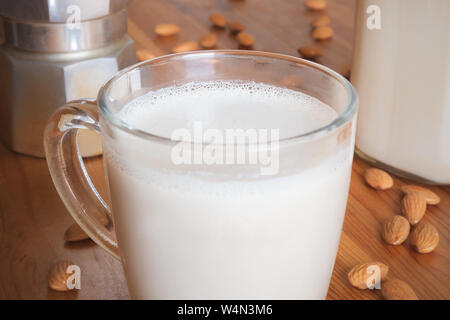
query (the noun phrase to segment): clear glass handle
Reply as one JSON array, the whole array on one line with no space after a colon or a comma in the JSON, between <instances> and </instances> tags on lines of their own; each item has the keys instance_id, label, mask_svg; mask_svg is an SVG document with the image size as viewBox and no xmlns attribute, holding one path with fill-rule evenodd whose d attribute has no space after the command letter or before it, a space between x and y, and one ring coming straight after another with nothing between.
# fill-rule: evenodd
<instances>
[{"instance_id":1,"label":"clear glass handle","mask_svg":"<svg viewBox=\"0 0 450 320\"><path fill-rule=\"evenodd\" d=\"M77 142L77 133L79 129L88 129L100 133L96 101L84 100L79 100L70 102L55 112L48 121L44 135L44 143L46 158L52 179L57 190L66 207L75 220L86 233L98 244L119 260L119 253L115 236L105 227L111 220L111 213L108 206L98 193L87 173Z\"/></svg>"}]
</instances>

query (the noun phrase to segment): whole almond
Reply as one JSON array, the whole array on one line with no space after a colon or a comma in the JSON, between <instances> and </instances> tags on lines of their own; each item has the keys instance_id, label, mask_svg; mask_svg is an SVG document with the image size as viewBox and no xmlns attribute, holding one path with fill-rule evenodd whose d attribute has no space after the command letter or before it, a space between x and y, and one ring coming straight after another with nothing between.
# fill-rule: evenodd
<instances>
[{"instance_id":1,"label":"whole almond","mask_svg":"<svg viewBox=\"0 0 450 320\"><path fill-rule=\"evenodd\" d=\"M401 280L397 279L388 279L381 285L381 294L385 300L419 300L413 289L405 282Z\"/></svg>"},{"instance_id":2,"label":"whole almond","mask_svg":"<svg viewBox=\"0 0 450 320\"><path fill-rule=\"evenodd\" d=\"M374 266L378 266L380 270L380 280L384 280L387 275L389 270L388 266L382 263L378 262L371 262L359 264L352 268L348 274L348 279L352 286L363 290L368 288L367 280L373 275L373 271L368 270L368 268Z\"/></svg>"},{"instance_id":3,"label":"whole almond","mask_svg":"<svg viewBox=\"0 0 450 320\"><path fill-rule=\"evenodd\" d=\"M82 241L83 240L89 239L89 237L84 231L77 223L73 223L65 232L64 236L64 240L70 242ZM101 224L105 226L106 226L110 223L109 219L105 214L98 212L98 213L94 218Z\"/></svg>"},{"instance_id":4,"label":"whole almond","mask_svg":"<svg viewBox=\"0 0 450 320\"><path fill-rule=\"evenodd\" d=\"M411 233L410 238L410 242L416 251L420 253L429 253L433 251L437 246L439 242L439 234L435 227L428 223L421 223L416 227L415 227Z\"/></svg>"},{"instance_id":5,"label":"whole almond","mask_svg":"<svg viewBox=\"0 0 450 320\"><path fill-rule=\"evenodd\" d=\"M151 59L155 57L149 50L145 49L140 49L136 51L136 55L138 60L141 61L145 61Z\"/></svg>"},{"instance_id":6,"label":"whole almond","mask_svg":"<svg viewBox=\"0 0 450 320\"><path fill-rule=\"evenodd\" d=\"M383 239L389 244L394 245L399 245L403 243L407 238L409 234L410 230L410 225L407 219L399 215L397 215L391 219L386 220L383 225L382 234Z\"/></svg>"},{"instance_id":7,"label":"whole almond","mask_svg":"<svg viewBox=\"0 0 450 320\"><path fill-rule=\"evenodd\" d=\"M323 56L323 52L322 49L316 47L310 46L303 46L299 48L298 51L301 55L303 57L307 59L315 59L320 57Z\"/></svg>"},{"instance_id":8,"label":"whole almond","mask_svg":"<svg viewBox=\"0 0 450 320\"><path fill-rule=\"evenodd\" d=\"M183 52L194 51L199 49L198 43L193 41L186 41L188 42L183 42L174 47L172 50L175 53L179 53Z\"/></svg>"},{"instance_id":9,"label":"whole almond","mask_svg":"<svg viewBox=\"0 0 450 320\"><path fill-rule=\"evenodd\" d=\"M311 10L324 10L327 6L327 1L325 0L307 0L303 2L307 8Z\"/></svg>"},{"instance_id":10,"label":"whole almond","mask_svg":"<svg viewBox=\"0 0 450 320\"><path fill-rule=\"evenodd\" d=\"M411 225L415 225L420 222L424 215L425 215L427 206L425 198L421 194L415 193L409 193L404 196L402 200L402 213L407 219Z\"/></svg>"},{"instance_id":11,"label":"whole almond","mask_svg":"<svg viewBox=\"0 0 450 320\"><path fill-rule=\"evenodd\" d=\"M67 286L67 281L71 274L67 273L68 266L75 265L71 262L67 261L60 261L51 267L48 274L48 284L51 289L58 291L67 291L69 290Z\"/></svg>"},{"instance_id":12,"label":"whole almond","mask_svg":"<svg viewBox=\"0 0 450 320\"><path fill-rule=\"evenodd\" d=\"M425 199L427 203L427 204L434 205L438 204L440 202L440 198L437 194L430 190L426 188L420 186L414 185L406 185L401 187L401 191L406 194L413 193L415 192L421 194Z\"/></svg>"},{"instance_id":13,"label":"whole almond","mask_svg":"<svg viewBox=\"0 0 450 320\"><path fill-rule=\"evenodd\" d=\"M70 242L82 241L83 240L89 239L89 237L80 226L76 223L74 223L67 229L64 235L64 240Z\"/></svg>"},{"instance_id":14,"label":"whole almond","mask_svg":"<svg viewBox=\"0 0 450 320\"><path fill-rule=\"evenodd\" d=\"M244 31L246 28L246 26L238 22L234 21L230 21L229 23L228 21L228 27L231 33L238 33Z\"/></svg>"},{"instance_id":15,"label":"whole almond","mask_svg":"<svg viewBox=\"0 0 450 320\"><path fill-rule=\"evenodd\" d=\"M296 74L291 74L293 75L288 75L283 77L280 81L281 84L288 87L299 87L303 82L304 84L304 78Z\"/></svg>"},{"instance_id":16,"label":"whole almond","mask_svg":"<svg viewBox=\"0 0 450 320\"><path fill-rule=\"evenodd\" d=\"M239 42L240 45L246 47L250 47L254 44L254 40L253 36L246 32L240 32L237 36L237 38Z\"/></svg>"},{"instance_id":17,"label":"whole almond","mask_svg":"<svg viewBox=\"0 0 450 320\"><path fill-rule=\"evenodd\" d=\"M316 40L324 40L328 39L332 37L334 33L333 29L329 26L322 26L315 28L312 32L312 37Z\"/></svg>"},{"instance_id":18,"label":"whole almond","mask_svg":"<svg viewBox=\"0 0 450 320\"><path fill-rule=\"evenodd\" d=\"M350 79L351 73L351 64L348 64L344 65L341 69L340 74L347 79Z\"/></svg>"},{"instance_id":19,"label":"whole almond","mask_svg":"<svg viewBox=\"0 0 450 320\"><path fill-rule=\"evenodd\" d=\"M212 13L209 18L211 22L212 22L214 26L221 28L225 28L225 27L227 23L225 16L219 13Z\"/></svg>"},{"instance_id":20,"label":"whole almond","mask_svg":"<svg viewBox=\"0 0 450 320\"><path fill-rule=\"evenodd\" d=\"M391 176L386 172L380 169L374 168L370 168L365 171L364 174L365 181L366 181L368 185L377 190L386 190L392 187L394 183L394 182Z\"/></svg>"},{"instance_id":21,"label":"whole almond","mask_svg":"<svg viewBox=\"0 0 450 320\"><path fill-rule=\"evenodd\" d=\"M179 26L174 24L163 23L155 26L154 31L157 35L162 36L169 36L177 34L180 30L180 28Z\"/></svg>"},{"instance_id":22,"label":"whole almond","mask_svg":"<svg viewBox=\"0 0 450 320\"><path fill-rule=\"evenodd\" d=\"M110 223L110 219L109 218L106 214L100 213L95 216L97 217L94 217L99 223L105 226L106 226Z\"/></svg>"},{"instance_id":23,"label":"whole almond","mask_svg":"<svg viewBox=\"0 0 450 320\"><path fill-rule=\"evenodd\" d=\"M200 45L205 49L211 49L217 46L217 37L215 34L211 33L208 34L204 35L200 40Z\"/></svg>"},{"instance_id":24,"label":"whole almond","mask_svg":"<svg viewBox=\"0 0 450 320\"><path fill-rule=\"evenodd\" d=\"M317 27L326 26L330 24L331 23L331 19L327 16L323 15L325 16L321 16L312 21L311 26L315 28Z\"/></svg>"}]
</instances>

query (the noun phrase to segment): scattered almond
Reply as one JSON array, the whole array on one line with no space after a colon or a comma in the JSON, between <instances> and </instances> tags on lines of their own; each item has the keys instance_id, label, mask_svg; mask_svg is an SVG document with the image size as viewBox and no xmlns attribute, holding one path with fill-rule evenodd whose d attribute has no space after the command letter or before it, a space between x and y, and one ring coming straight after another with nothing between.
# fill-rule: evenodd
<instances>
[{"instance_id":1,"label":"scattered almond","mask_svg":"<svg viewBox=\"0 0 450 320\"><path fill-rule=\"evenodd\" d=\"M425 198L421 194L415 193L406 194L402 200L402 213L408 220L411 225L415 225L420 222L424 215L425 215L427 206Z\"/></svg>"},{"instance_id":2,"label":"scattered almond","mask_svg":"<svg viewBox=\"0 0 450 320\"><path fill-rule=\"evenodd\" d=\"M283 77L280 81L281 84L288 87L298 87L304 82L304 78L301 77L301 76L294 74L290 75L288 75Z\"/></svg>"},{"instance_id":3,"label":"scattered almond","mask_svg":"<svg viewBox=\"0 0 450 320\"><path fill-rule=\"evenodd\" d=\"M380 280L384 280L386 277L389 270L388 266L382 263L378 262L370 262L368 263L363 263L356 266L352 268L348 274L348 279L351 284L355 287L363 290L368 288L367 282L373 274L373 272L368 271L368 268L372 266L378 266L380 269Z\"/></svg>"},{"instance_id":4,"label":"scattered almond","mask_svg":"<svg viewBox=\"0 0 450 320\"><path fill-rule=\"evenodd\" d=\"M253 63L257 65L267 65L269 62L268 63L267 59L261 59L257 58L253 60Z\"/></svg>"},{"instance_id":5,"label":"scattered almond","mask_svg":"<svg viewBox=\"0 0 450 320\"><path fill-rule=\"evenodd\" d=\"M414 185L406 185L401 187L401 191L406 194L413 193L415 192L421 194L425 199L427 203L427 204L434 205L438 204L440 202L440 198L437 194L430 190L426 188L420 186Z\"/></svg>"},{"instance_id":6,"label":"scattered almond","mask_svg":"<svg viewBox=\"0 0 450 320\"><path fill-rule=\"evenodd\" d=\"M211 49L217 46L217 37L215 34L211 33L208 34L204 35L200 40L200 45L205 49Z\"/></svg>"},{"instance_id":7,"label":"scattered almond","mask_svg":"<svg viewBox=\"0 0 450 320\"><path fill-rule=\"evenodd\" d=\"M246 47L250 47L254 44L254 40L253 36L246 32L240 32L237 36L237 38L239 42L240 45Z\"/></svg>"},{"instance_id":8,"label":"scattered almond","mask_svg":"<svg viewBox=\"0 0 450 320\"><path fill-rule=\"evenodd\" d=\"M66 273L69 266L73 265L74 264L68 261L60 261L51 267L48 274L48 284L51 289L58 291L67 291L69 290L67 286L67 281L71 274Z\"/></svg>"},{"instance_id":9,"label":"scattered almond","mask_svg":"<svg viewBox=\"0 0 450 320\"><path fill-rule=\"evenodd\" d=\"M392 187L394 183L394 182L391 176L386 172L380 169L376 168L370 168L365 171L364 175L365 181L366 181L368 185L377 190L386 190Z\"/></svg>"},{"instance_id":10,"label":"scattered almond","mask_svg":"<svg viewBox=\"0 0 450 320\"><path fill-rule=\"evenodd\" d=\"M439 242L439 234L435 227L428 223L421 223L416 227L415 227L411 233L410 240L411 244L417 252L422 253L429 253L433 251L437 246Z\"/></svg>"},{"instance_id":11,"label":"scattered almond","mask_svg":"<svg viewBox=\"0 0 450 320\"><path fill-rule=\"evenodd\" d=\"M298 51L301 55L303 57L307 59L315 59L320 57L323 56L323 52L322 49L316 47L310 46L303 46L299 48Z\"/></svg>"},{"instance_id":12,"label":"scattered almond","mask_svg":"<svg viewBox=\"0 0 450 320\"><path fill-rule=\"evenodd\" d=\"M244 31L246 28L246 26L238 22L233 21L229 21L231 22L228 22L228 27L231 33L238 33Z\"/></svg>"},{"instance_id":13,"label":"scattered almond","mask_svg":"<svg viewBox=\"0 0 450 320\"><path fill-rule=\"evenodd\" d=\"M183 42L174 47L172 50L175 53L179 53L183 52L194 51L199 49L198 43L193 41L186 41L188 42Z\"/></svg>"},{"instance_id":14,"label":"scattered almond","mask_svg":"<svg viewBox=\"0 0 450 320\"><path fill-rule=\"evenodd\" d=\"M381 285L381 294L385 300L419 300L413 289L405 282L401 280L397 279L388 279Z\"/></svg>"},{"instance_id":15,"label":"scattered almond","mask_svg":"<svg viewBox=\"0 0 450 320\"><path fill-rule=\"evenodd\" d=\"M330 38L333 36L334 32L332 28L328 26L322 26L315 28L312 32L312 37L316 40L325 40Z\"/></svg>"},{"instance_id":16,"label":"scattered almond","mask_svg":"<svg viewBox=\"0 0 450 320\"><path fill-rule=\"evenodd\" d=\"M76 223L74 223L67 229L64 235L64 240L70 242L82 241L83 240L89 239L89 237L80 226Z\"/></svg>"},{"instance_id":17,"label":"scattered almond","mask_svg":"<svg viewBox=\"0 0 450 320\"><path fill-rule=\"evenodd\" d=\"M307 8L311 10L324 10L327 6L327 1L325 0L307 0L303 2Z\"/></svg>"},{"instance_id":18,"label":"scattered almond","mask_svg":"<svg viewBox=\"0 0 450 320\"><path fill-rule=\"evenodd\" d=\"M98 213L96 217L94 217L98 222L105 226L107 226L110 222L110 220L107 215L102 213Z\"/></svg>"},{"instance_id":19,"label":"scattered almond","mask_svg":"<svg viewBox=\"0 0 450 320\"><path fill-rule=\"evenodd\" d=\"M225 16L219 13L212 13L209 18L211 22L212 22L214 26L221 28L225 28L227 22Z\"/></svg>"},{"instance_id":20,"label":"scattered almond","mask_svg":"<svg viewBox=\"0 0 450 320\"><path fill-rule=\"evenodd\" d=\"M77 223L73 223L65 232L64 236L64 240L70 242L82 241L83 240L89 239L89 237L84 231ZM109 219L106 215L102 213L98 213L98 214L95 218L99 223L105 226L106 226L110 223Z\"/></svg>"},{"instance_id":21,"label":"scattered almond","mask_svg":"<svg viewBox=\"0 0 450 320\"><path fill-rule=\"evenodd\" d=\"M315 28L317 27L326 26L330 24L331 23L331 19L327 16L323 15L325 16L321 16L312 21L311 26Z\"/></svg>"},{"instance_id":22,"label":"scattered almond","mask_svg":"<svg viewBox=\"0 0 450 320\"><path fill-rule=\"evenodd\" d=\"M340 72L341 75L347 79L350 79L351 73L351 64L347 64L343 66Z\"/></svg>"},{"instance_id":23,"label":"scattered almond","mask_svg":"<svg viewBox=\"0 0 450 320\"><path fill-rule=\"evenodd\" d=\"M138 60L141 61L145 61L151 59L155 57L149 50L145 49L140 49L136 51L136 55Z\"/></svg>"},{"instance_id":24,"label":"scattered almond","mask_svg":"<svg viewBox=\"0 0 450 320\"><path fill-rule=\"evenodd\" d=\"M177 34L180 30L180 28L179 26L174 24L163 23L155 26L154 31L157 35L162 36L169 36Z\"/></svg>"},{"instance_id":25,"label":"scattered almond","mask_svg":"<svg viewBox=\"0 0 450 320\"><path fill-rule=\"evenodd\" d=\"M383 225L382 234L383 239L389 244L394 245L399 245L403 243L407 238L409 234L410 230L410 225L407 219L399 215L397 215L391 219L386 220Z\"/></svg>"}]
</instances>

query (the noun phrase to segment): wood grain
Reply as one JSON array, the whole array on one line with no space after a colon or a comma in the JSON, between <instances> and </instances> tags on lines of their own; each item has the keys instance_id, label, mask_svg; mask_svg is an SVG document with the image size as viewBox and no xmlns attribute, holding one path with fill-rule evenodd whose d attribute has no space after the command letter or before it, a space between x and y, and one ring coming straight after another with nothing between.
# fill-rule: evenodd
<instances>
[{"instance_id":1,"label":"wood grain","mask_svg":"<svg viewBox=\"0 0 450 320\"><path fill-rule=\"evenodd\" d=\"M12 153L0 144L0 299L129 299L121 264L89 240L74 244L65 244L63 240L64 230L72 224L72 219L65 209L52 184L45 161ZM376 191L367 187L362 178L362 174L369 165L357 157L354 162L348 207L338 254L327 299L380 299L380 294L375 291L362 291L350 287L346 279L347 273L356 263L377 260L389 265L391 275L407 281L421 299L450 299L450 187L431 187L442 199L438 206L430 206L424 220L435 225L441 236L441 242L434 253L423 255L414 252L407 243L401 246L390 246L383 244L380 234L382 221L400 212L401 187L407 180L395 178L394 188L387 191ZM298 56L297 47L314 43L310 35L310 22L322 13L308 11L303 5L301 0L284 0L275 2L271 0L247 0L243 1L223 0L132 0L129 10L129 33L139 48L146 48L156 55L167 54L178 43L191 40L198 41L205 33L214 32L219 36L218 48L237 48L237 42L228 31L212 28L208 19L210 12L222 12L228 19L246 24L248 32L255 37L254 49L283 53ZM326 13L331 17L335 35L332 39L316 44L323 49L324 55L319 62L338 71L351 61L353 25L354 0L330 0ZM48 289L46 277L49 268L55 261L68 259L77 264L82 268L81 290L66 293L54 292ZM87 160L88 170L101 194L105 195L105 183L101 158ZM178 23L182 28L178 35L165 38L157 37L153 32L153 28L157 23Z\"/></svg>"}]
</instances>

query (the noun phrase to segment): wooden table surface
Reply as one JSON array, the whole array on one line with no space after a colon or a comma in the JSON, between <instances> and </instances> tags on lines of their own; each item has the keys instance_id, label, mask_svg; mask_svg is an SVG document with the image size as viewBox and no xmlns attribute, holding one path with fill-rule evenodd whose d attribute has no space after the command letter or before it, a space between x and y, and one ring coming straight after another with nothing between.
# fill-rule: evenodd
<instances>
[{"instance_id":1,"label":"wooden table surface","mask_svg":"<svg viewBox=\"0 0 450 320\"><path fill-rule=\"evenodd\" d=\"M51 181L45 161L12 153L0 144L0 299L128 299L129 296L120 263L89 240L73 244L64 243L63 236L65 230L73 221L59 198ZM369 165L357 157L354 162L351 187L346 216L338 254L328 294L328 299L380 299L379 291L360 291L349 286L345 276L350 268L359 262L380 261L390 266L391 275L407 281L422 299L450 299L450 187L431 187L442 199L439 205L429 207L425 220L433 224L438 230L441 237L439 246L433 253L422 255L414 252L408 243L396 247L383 244L380 235L381 221L399 213L401 195L399 188L406 180L396 178L394 187L388 191L375 191L366 186L361 175ZM298 46L313 43L310 34L310 21L320 13L307 11L300 0L166 0L132 0L129 10L129 32L139 48L147 48L156 55L168 53L174 45L182 41L196 40L211 30L219 35L219 48L237 48L237 42L225 31L211 29L207 16L214 11L221 12L228 18L244 23L256 40L254 49L279 52L296 56ZM330 0L326 13L331 17L335 34L334 38L319 44L326 52L319 62L338 71L351 61L353 26L354 0ZM67 259L82 267L82 289L64 293L48 290L46 276L50 265L56 261ZM88 169L101 194L106 193L101 158L87 160ZM179 35L165 39L157 38L152 31L155 24L163 22L176 23L182 27Z\"/></svg>"}]
</instances>

